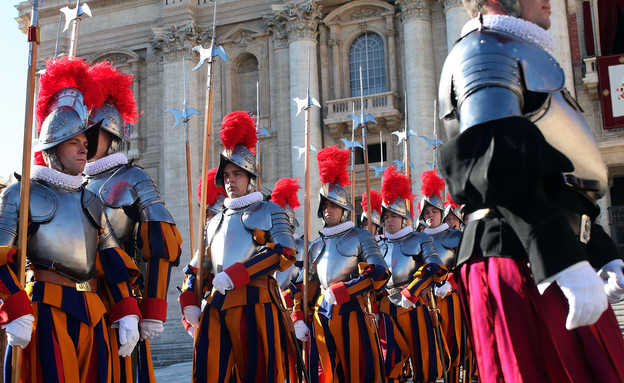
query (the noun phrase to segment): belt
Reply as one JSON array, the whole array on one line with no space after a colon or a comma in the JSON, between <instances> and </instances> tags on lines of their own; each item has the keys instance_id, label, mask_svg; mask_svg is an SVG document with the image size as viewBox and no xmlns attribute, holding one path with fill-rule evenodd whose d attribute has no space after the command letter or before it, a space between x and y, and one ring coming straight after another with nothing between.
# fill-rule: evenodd
<instances>
[{"instance_id":1,"label":"belt","mask_svg":"<svg viewBox=\"0 0 624 383\"><path fill-rule=\"evenodd\" d=\"M27 281L31 282L33 281L46 282L58 285L75 288L77 291L86 292L97 292L97 279L93 278L87 281L79 282L53 271L38 269L32 269L27 271Z\"/></svg>"}]
</instances>

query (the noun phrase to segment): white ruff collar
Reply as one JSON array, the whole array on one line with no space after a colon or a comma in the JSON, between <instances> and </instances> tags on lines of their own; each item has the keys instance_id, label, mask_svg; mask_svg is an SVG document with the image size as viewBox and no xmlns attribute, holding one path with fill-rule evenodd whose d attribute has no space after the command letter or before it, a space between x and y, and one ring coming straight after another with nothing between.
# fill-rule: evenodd
<instances>
[{"instance_id":1,"label":"white ruff collar","mask_svg":"<svg viewBox=\"0 0 624 383\"><path fill-rule=\"evenodd\" d=\"M349 221L330 227L326 227L322 229L321 233L325 236L333 236L351 229L356 225L351 221Z\"/></svg>"},{"instance_id":2,"label":"white ruff collar","mask_svg":"<svg viewBox=\"0 0 624 383\"><path fill-rule=\"evenodd\" d=\"M252 204L263 200L263 195L259 192L254 192L240 197L231 199L232 198L225 198L224 202L224 206L229 209L239 209L248 206Z\"/></svg>"},{"instance_id":3,"label":"white ruff collar","mask_svg":"<svg viewBox=\"0 0 624 383\"><path fill-rule=\"evenodd\" d=\"M444 231L448 229L449 229L449 227L447 223L444 223L434 228L427 228L427 226L424 230L425 234L429 235L433 235Z\"/></svg>"},{"instance_id":4,"label":"white ruff collar","mask_svg":"<svg viewBox=\"0 0 624 383\"><path fill-rule=\"evenodd\" d=\"M114 153L93 162L87 163L84 170L84 173L89 176L97 174L120 165L124 165L128 163L127 157L122 153Z\"/></svg>"},{"instance_id":5,"label":"white ruff collar","mask_svg":"<svg viewBox=\"0 0 624 383\"><path fill-rule=\"evenodd\" d=\"M31 178L37 180L43 181L60 188L70 190L74 190L79 189L84 182L81 175L74 176L63 173L54 169L38 165L33 165L31 169Z\"/></svg>"},{"instance_id":6,"label":"white ruff collar","mask_svg":"<svg viewBox=\"0 0 624 383\"><path fill-rule=\"evenodd\" d=\"M393 240L401 238L413 232L414 230L412 226L407 226L396 232L397 233L392 234L387 231L386 232L386 238L390 240Z\"/></svg>"},{"instance_id":7,"label":"white ruff collar","mask_svg":"<svg viewBox=\"0 0 624 383\"><path fill-rule=\"evenodd\" d=\"M531 22L518 18L506 15L483 15L483 25L487 28L512 34L537 45L552 55L554 53L556 42L553 36L548 32L539 26ZM463 36L474 30L478 29L480 26L479 18L475 18L468 21L464 26L462 30L462 36Z\"/></svg>"}]
</instances>

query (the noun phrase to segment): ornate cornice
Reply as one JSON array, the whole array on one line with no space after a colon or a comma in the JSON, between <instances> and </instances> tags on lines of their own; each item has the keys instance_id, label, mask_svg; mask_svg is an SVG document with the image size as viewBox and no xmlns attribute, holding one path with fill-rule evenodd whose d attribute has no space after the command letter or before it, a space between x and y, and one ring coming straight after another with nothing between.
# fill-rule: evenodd
<instances>
[{"instance_id":1,"label":"ornate cornice","mask_svg":"<svg viewBox=\"0 0 624 383\"><path fill-rule=\"evenodd\" d=\"M195 46L209 42L212 36L212 29L207 30L199 26L193 22L185 26L180 26L172 25L167 28L152 28L153 34L150 42L153 50L160 53L164 61L175 60L183 57L189 57L191 49Z\"/></svg>"},{"instance_id":2,"label":"ornate cornice","mask_svg":"<svg viewBox=\"0 0 624 383\"><path fill-rule=\"evenodd\" d=\"M283 18L279 17L275 14L263 15L263 21L266 28L273 34L274 40L274 44L276 48L286 48L288 45L287 22Z\"/></svg>"},{"instance_id":3,"label":"ornate cornice","mask_svg":"<svg viewBox=\"0 0 624 383\"><path fill-rule=\"evenodd\" d=\"M410 20L424 20L431 21L432 11L431 0L397 0L396 2L401 13L401 19L403 23Z\"/></svg>"},{"instance_id":4,"label":"ornate cornice","mask_svg":"<svg viewBox=\"0 0 624 383\"><path fill-rule=\"evenodd\" d=\"M269 25L267 19L271 23L270 27L277 26L284 29L278 32L286 34L289 42L303 39L307 39L316 41L318 33L318 26L322 18L321 6L312 1L301 3L291 2L284 6L273 6L273 15L265 17L265 24Z\"/></svg>"}]
</instances>

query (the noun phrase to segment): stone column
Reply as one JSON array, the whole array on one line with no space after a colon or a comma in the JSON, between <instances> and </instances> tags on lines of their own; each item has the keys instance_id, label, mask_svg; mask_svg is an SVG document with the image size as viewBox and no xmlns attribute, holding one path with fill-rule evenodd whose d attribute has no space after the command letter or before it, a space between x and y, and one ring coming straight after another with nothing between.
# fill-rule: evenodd
<instances>
[{"instance_id":1,"label":"stone column","mask_svg":"<svg viewBox=\"0 0 624 383\"><path fill-rule=\"evenodd\" d=\"M386 36L388 44L389 67L390 91L398 94L397 67L397 56L395 38L396 32L394 26L394 15L388 15L385 17L386 25Z\"/></svg>"},{"instance_id":2,"label":"stone column","mask_svg":"<svg viewBox=\"0 0 624 383\"><path fill-rule=\"evenodd\" d=\"M329 42L331 46L332 54L332 72L333 76L332 83L333 81L332 88L333 92L332 99L338 99L343 97L341 90L342 78L341 74L340 55L340 49L339 42L336 35L332 34Z\"/></svg>"},{"instance_id":3,"label":"stone column","mask_svg":"<svg viewBox=\"0 0 624 383\"><path fill-rule=\"evenodd\" d=\"M570 42L568 20L568 13L565 0L551 0L550 4L551 6L551 26L549 30L557 42L554 55L564 71L566 80L565 86L572 95L575 96L574 76L572 59L570 46Z\"/></svg>"},{"instance_id":4,"label":"stone column","mask_svg":"<svg viewBox=\"0 0 624 383\"><path fill-rule=\"evenodd\" d=\"M321 16L320 6L313 2L305 2L301 3L291 3L283 7L274 7L274 12L276 17L286 22L286 29L288 37L289 59L290 100L297 98L305 99L307 94L307 86L309 81L309 92L310 96L320 100L317 58L317 31ZM316 219L316 213L318 206L318 200L317 196L320 189L320 182L315 151L310 154L310 213L311 231L312 237L322 226L320 220ZM297 115L297 105L291 100L290 108L291 146L305 146L305 124L304 111ZM296 210L297 219L302 223L304 222L304 183L305 173L304 158L298 159L298 154L294 149L290 150L292 169L292 177L300 177L302 188L298 194L302 207ZM310 143L319 150L323 147L321 136L321 110L313 106L310 110Z\"/></svg>"},{"instance_id":5,"label":"stone column","mask_svg":"<svg viewBox=\"0 0 624 383\"><path fill-rule=\"evenodd\" d=\"M466 22L470 20L470 16L463 5L462 0L443 0L443 6L446 20L447 42L447 46L449 53L455 42L461 35L461 31Z\"/></svg>"},{"instance_id":6,"label":"stone column","mask_svg":"<svg viewBox=\"0 0 624 383\"><path fill-rule=\"evenodd\" d=\"M319 96L319 102L324 103L329 99L329 91L330 87L329 74L329 60L328 37L328 28L324 25L319 25L320 39L320 58L319 56L321 78L319 84L321 89L322 95Z\"/></svg>"},{"instance_id":7,"label":"stone column","mask_svg":"<svg viewBox=\"0 0 624 383\"><path fill-rule=\"evenodd\" d=\"M400 7L404 36L405 77L408 111L408 126L419 135L433 138L434 116L434 102L437 98L436 75L434 64L431 9L431 0L396 0ZM420 194L420 173L431 168L426 162L432 162L433 156L432 150L425 151L426 145L424 141L417 137L411 137L409 147L411 160L415 168L412 173L412 185L414 194Z\"/></svg>"}]
</instances>

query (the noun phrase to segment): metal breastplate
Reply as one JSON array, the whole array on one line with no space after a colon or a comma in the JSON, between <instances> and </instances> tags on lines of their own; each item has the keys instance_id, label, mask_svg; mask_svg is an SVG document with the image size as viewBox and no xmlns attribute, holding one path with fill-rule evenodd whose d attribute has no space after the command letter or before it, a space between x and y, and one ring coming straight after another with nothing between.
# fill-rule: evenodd
<instances>
[{"instance_id":1,"label":"metal breastplate","mask_svg":"<svg viewBox=\"0 0 624 383\"><path fill-rule=\"evenodd\" d=\"M401 238L395 241L387 240L384 242L387 249L385 254L382 253L391 273L390 279L388 280L387 287L389 289L402 286L409 282L414 274L421 265L418 261L417 263L412 256L404 254L401 250L401 243L404 238Z\"/></svg>"},{"instance_id":2,"label":"metal breastplate","mask_svg":"<svg viewBox=\"0 0 624 383\"><path fill-rule=\"evenodd\" d=\"M455 264L458 245L459 243L459 239L453 239L450 230L457 231L453 229L448 229L441 232L429 235L440 258L442 262L449 270L453 268Z\"/></svg>"},{"instance_id":3,"label":"metal breastplate","mask_svg":"<svg viewBox=\"0 0 624 383\"><path fill-rule=\"evenodd\" d=\"M213 235L208 234L212 267L213 272L217 273L237 262L243 262L251 258L260 248L259 244L254 241L252 232L243 225L241 217L244 210L237 210L227 209L222 214L221 221Z\"/></svg>"},{"instance_id":4,"label":"metal breastplate","mask_svg":"<svg viewBox=\"0 0 624 383\"><path fill-rule=\"evenodd\" d=\"M47 265L53 262L60 264L79 279L86 280L90 278L94 269L97 254L99 229L91 216L82 206L82 190L74 191L61 190L54 188L54 193L58 201L58 207L54 216L48 221L41 223L38 229L28 240L28 260L36 264L41 260L41 264Z\"/></svg>"},{"instance_id":5,"label":"metal breastplate","mask_svg":"<svg viewBox=\"0 0 624 383\"><path fill-rule=\"evenodd\" d=\"M599 181L599 196L604 195L608 182L606 166L598 149L594 135L581 113L580 107L565 89L564 91L551 93L548 99L544 104L542 108L528 117L537 125L549 144L564 154L573 164L575 169L572 174L581 179Z\"/></svg>"},{"instance_id":6,"label":"metal breastplate","mask_svg":"<svg viewBox=\"0 0 624 383\"><path fill-rule=\"evenodd\" d=\"M320 251L314 262L319 280L322 288L326 289L334 283L347 281L351 279L350 275L358 272L359 254L359 250L356 243L351 243L345 244L353 246L344 246L343 238L345 234L341 233L331 237L324 237L324 245ZM356 242L352 240L348 242Z\"/></svg>"}]
</instances>

